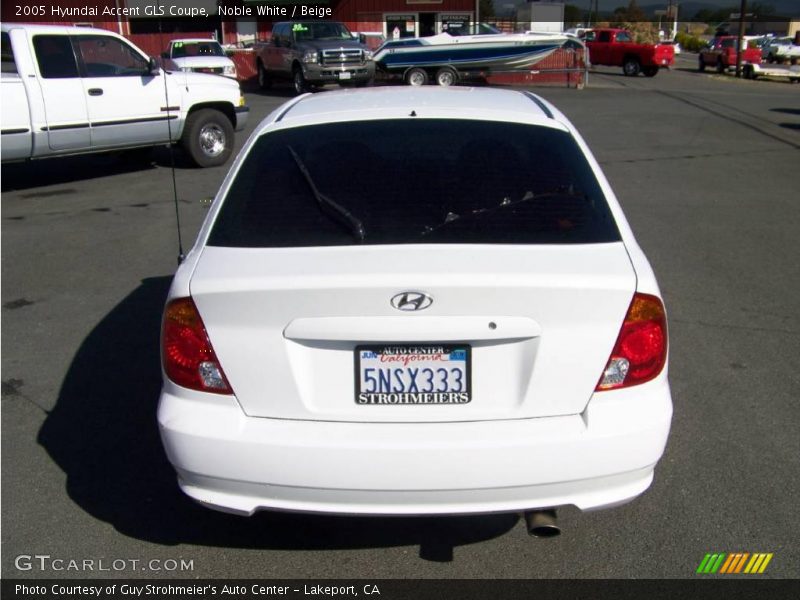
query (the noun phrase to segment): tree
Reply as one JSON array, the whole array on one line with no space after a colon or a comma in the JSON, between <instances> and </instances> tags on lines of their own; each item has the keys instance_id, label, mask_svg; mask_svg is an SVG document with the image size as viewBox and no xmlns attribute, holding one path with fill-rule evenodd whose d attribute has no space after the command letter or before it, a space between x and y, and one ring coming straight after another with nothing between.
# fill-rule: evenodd
<instances>
[{"instance_id":1,"label":"tree","mask_svg":"<svg viewBox=\"0 0 800 600\"><path fill-rule=\"evenodd\" d=\"M636 0L630 0L627 10L626 19L631 22L637 22L646 20L646 16L643 10L637 4Z\"/></svg>"},{"instance_id":2,"label":"tree","mask_svg":"<svg viewBox=\"0 0 800 600\"><path fill-rule=\"evenodd\" d=\"M565 24L576 25L585 22L584 15L584 10L576 6L570 4L566 4L564 8L564 20Z\"/></svg>"},{"instance_id":3,"label":"tree","mask_svg":"<svg viewBox=\"0 0 800 600\"><path fill-rule=\"evenodd\" d=\"M770 4L766 3L758 2L754 2L748 5L748 12L752 13L758 16L773 15L776 11L774 6Z\"/></svg>"},{"instance_id":4,"label":"tree","mask_svg":"<svg viewBox=\"0 0 800 600\"><path fill-rule=\"evenodd\" d=\"M644 11L640 8L635 0L630 0L627 8L623 7L617 7L613 12L614 20L620 22L638 22L647 20Z\"/></svg>"},{"instance_id":5,"label":"tree","mask_svg":"<svg viewBox=\"0 0 800 600\"><path fill-rule=\"evenodd\" d=\"M739 6L731 6L715 10L707 9L699 10L694 16L692 20L708 23L716 23L726 21L728 21L730 14L739 12Z\"/></svg>"}]
</instances>

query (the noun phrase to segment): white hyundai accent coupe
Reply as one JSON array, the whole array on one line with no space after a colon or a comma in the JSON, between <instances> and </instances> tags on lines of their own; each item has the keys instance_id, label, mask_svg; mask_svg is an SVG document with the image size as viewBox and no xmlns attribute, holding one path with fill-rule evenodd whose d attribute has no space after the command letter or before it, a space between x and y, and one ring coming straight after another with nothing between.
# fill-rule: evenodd
<instances>
[{"instance_id":1,"label":"white hyundai accent coupe","mask_svg":"<svg viewBox=\"0 0 800 600\"><path fill-rule=\"evenodd\" d=\"M359 514L404 515L543 511L566 505L592 510L628 502L647 489L668 437L672 408L667 372L667 323L657 281L594 157L567 118L547 101L525 91L461 88L379 88L300 96L269 115L247 142L220 189L195 244L176 273L164 312L162 340L164 382L158 413L161 436L183 492L210 508L247 515L262 509Z\"/></svg>"}]
</instances>

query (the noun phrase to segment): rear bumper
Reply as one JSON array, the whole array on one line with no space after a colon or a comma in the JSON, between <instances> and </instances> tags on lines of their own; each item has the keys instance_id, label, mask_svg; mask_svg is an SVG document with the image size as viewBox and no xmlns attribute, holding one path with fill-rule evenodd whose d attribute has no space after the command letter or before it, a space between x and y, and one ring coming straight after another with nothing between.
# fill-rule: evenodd
<instances>
[{"instance_id":1,"label":"rear bumper","mask_svg":"<svg viewBox=\"0 0 800 600\"><path fill-rule=\"evenodd\" d=\"M167 383L161 395L158 417L162 439L184 493L210 508L248 515L262 508L325 513L398 515L509 512L571 504L587 511L626 503L646 490L652 480L654 467L665 448L672 412L669 388L664 375L657 380L632 389L596 394L582 415L504 421L418 424L317 422L246 417L233 398L196 394Z\"/></svg>"}]
</instances>

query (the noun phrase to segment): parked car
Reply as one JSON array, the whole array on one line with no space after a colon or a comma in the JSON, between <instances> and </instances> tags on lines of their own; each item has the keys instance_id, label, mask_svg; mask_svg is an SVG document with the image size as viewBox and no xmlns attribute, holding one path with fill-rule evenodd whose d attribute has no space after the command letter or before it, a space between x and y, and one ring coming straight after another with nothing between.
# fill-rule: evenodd
<instances>
[{"instance_id":1,"label":"parked car","mask_svg":"<svg viewBox=\"0 0 800 600\"><path fill-rule=\"evenodd\" d=\"M767 59L769 52L769 48L775 39L774 35L765 35L754 39L751 43L761 51L761 55L762 61Z\"/></svg>"},{"instance_id":2,"label":"parked car","mask_svg":"<svg viewBox=\"0 0 800 600\"><path fill-rule=\"evenodd\" d=\"M674 50L670 45L660 44L640 44L635 42L632 35L628 30L606 28L604 29L593 29L585 33L584 40L589 51L591 65L621 66L626 76L637 76L640 72L649 78L656 75L662 67L668 67L674 65Z\"/></svg>"},{"instance_id":3,"label":"parked car","mask_svg":"<svg viewBox=\"0 0 800 600\"><path fill-rule=\"evenodd\" d=\"M581 27L576 27L574 28L569 28L564 31L564 33L570 35L579 39L583 40L587 31L591 31L589 28Z\"/></svg>"},{"instance_id":4,"label":"parked car","mask_svg":"<svg viewBox=\"0 0 800 600\"><path fill-rule=\"evenodd\" d=\"M603 173L575 128L552 104L529 92L496 89L383 87L301 96L282 105L257 127L220 189L194 245L174 277L164 313L162 334L163 380L158 416L162 440L183 491L205 506L245 515L264 509L360 514L414 514L527 512L532 524L541 509L570 505L589 510L631 501L648 487L667 440L672 411L667 372L667 322L656 279Z\"/></svg>"},{"instance_id":5,"label":"parked car","mask_svg":"<svg viewBox=\"0 0 800 600\"><path fill-rule=\"evenodd\" d=\"M698 69L703 72L706 67L713 67L721 74L730 68L735 67L737 62L738 46L738 38L735 36L721 36L713 39L710 46L704 49L699 53L698 62ZM761 50L756 47L747 47L741 54L741 60L742 64L759 64L761 61Z\"/></svg>"},{"instance_id":6,"label":"parked car","mask_svg":"<svg viewBox=\"0 0 800 600\"><path fill-rule=\"evenodd\" d=\"M225 163L233 151L235 131L245 127L249 110L236 82L214 76L195 73L173 73L160 69L153 60L123 37L104 30L79 27L9 24L2 24L2 162L7 161L143 147L179 142L197 166L215 166Z\"/></svg>"},{"instance_id":7,"label":"parked car","mask_svg":"<svg viewBox=\"0 0 800 600\"><path fill-rule=\"evenodd\" d=\"M162 53L162 58L172 61L179 70L189 72L196 72L221 75L229 78L236 79L237 75L235 64L225 53L221 45L214 39L180 39L171 41L166 52Z\"/></svg>"},{"instance_id":8,"label":"parked car","mask_svg":"<svg viewBox=\"0 0 800 600\"><path fill-rule=\"evenodd\" d=\"M794 44L794 38L790 37L783 37L781 38L774 38L769 45L767 51L767 61L771 63L789 61L795 64L800 57L800 45Z\"/></svg>"},{"instance_id":9,"label":"parked car","mask_svg":"<svg viewBox=\"0 0 800 600\"><path fill-rule=\"evenodd\" d=\"M297 94L313 91L314 87L334 83L342 85L365 86L375 78L375 64L372 59L372 53L365 44L366 38L357 39L342 23L330 21L310 21L306 22L280 22L273 25L270 42L256 44L256 64L259 86L266 89L276 80L291 80Z\"/></svg>"}]
</instances>

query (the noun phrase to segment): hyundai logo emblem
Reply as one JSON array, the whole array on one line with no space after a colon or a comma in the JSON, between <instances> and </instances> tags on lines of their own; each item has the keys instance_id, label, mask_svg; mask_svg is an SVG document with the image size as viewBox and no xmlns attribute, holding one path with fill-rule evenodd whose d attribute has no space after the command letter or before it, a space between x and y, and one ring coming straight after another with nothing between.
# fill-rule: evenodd
<instances>
[{"instance_id":1,"label":"hyundai logo emblem","mask_svg":"<svg viewBox=\"0 0 800 600\"><path fill-rule=\"evenodd\" d=\"M397 294L391 298L391 305L395 308L402 311L417 311L426 309L432 304L433 299L425 293L419 292L408 291Z\"/></svg>"}]
</instances>

